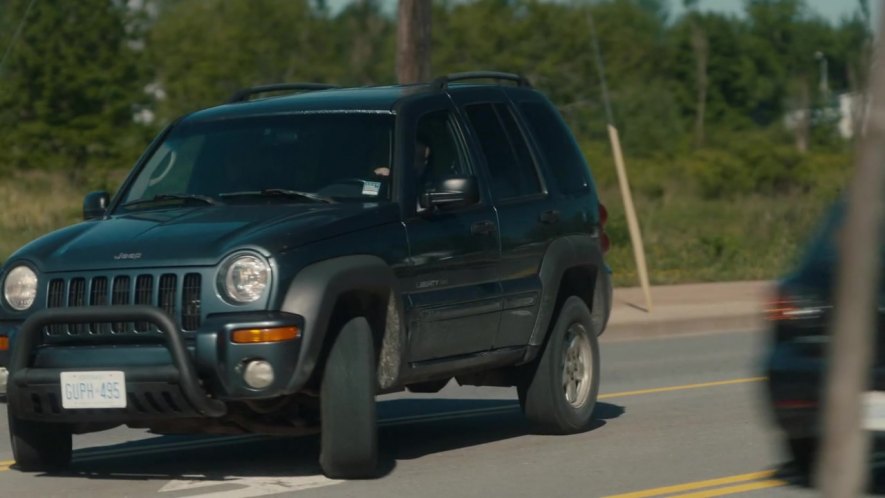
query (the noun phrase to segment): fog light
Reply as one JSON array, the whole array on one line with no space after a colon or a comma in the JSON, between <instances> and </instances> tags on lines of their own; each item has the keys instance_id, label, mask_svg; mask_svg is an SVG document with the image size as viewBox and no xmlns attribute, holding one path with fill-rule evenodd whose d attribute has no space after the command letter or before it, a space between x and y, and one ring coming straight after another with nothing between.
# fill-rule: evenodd
<instances>
[{"instance_id":1,"label":"fog light","mask_svg":"<svg viewBox=\"0 0 885 498\"><path fill-rule=\"evenodd\" d=\"M271 385L274 380L274 375L273 368L269 362L261 360L254 360L246 363L243 375L245 382L251 387L257 389L262 389Z\"/></svg>"}]
</instances>

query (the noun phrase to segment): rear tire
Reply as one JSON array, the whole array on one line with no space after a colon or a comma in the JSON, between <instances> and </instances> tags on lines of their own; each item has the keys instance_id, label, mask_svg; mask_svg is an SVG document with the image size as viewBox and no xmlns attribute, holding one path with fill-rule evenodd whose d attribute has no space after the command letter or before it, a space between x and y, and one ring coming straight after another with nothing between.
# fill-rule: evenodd
<instances>
[{"instance_id":1,"label":"rear tire","mask_svg":"<svg viewBox=\"0 0 885 498\"><path fill-rule=\"evenodd\" d=\"M583 300L572 295L563 303L540 357L517 386L520 402L525 415L537 431L543 433L564 434L580 432L589 428L598 394L600 365L598 341L591 314Z\"/></svg>"},{"instance_id":2,"label":"rear tire","mask_svg":"<svg viewBox=\"0 0 885 498\"><path fill-rule=\"evenodd\" d=\"M69 465L72 454L72 433L66 426L59 424L44 423L20 419L13 412L12 404L7 404L8 423L13 455L18 469L27 472L62 470Z\"/></svg>"},{"instance_id":3,"label":"rear tire","mask_svg":"<svg viewBox=\"0 0 885 498\"><path fill-rule=\"evenodd\" d=\"M326 477L351 479L370 478L376 476L378 455L376 411L375 401L376 385L375 355L371 329L365 318L359 317L350 320L341 328L328 355L322 379L320 397L321 425L321 449L319 463Z\"/></svg>"},{"instance_id":4,"label":"rear tire","mask_svg":"<svg viewBox=\"0 0 885 498\"><path fill-rule=\"evenodd\" d=\"M792 458L793 463L798 471L803 474L809 474L814 470L814 466L816 462L818 446L818 439L811 437L805 437L803 438L787 438L786 442L789 454Z\"/></svg>"}]
</instances>

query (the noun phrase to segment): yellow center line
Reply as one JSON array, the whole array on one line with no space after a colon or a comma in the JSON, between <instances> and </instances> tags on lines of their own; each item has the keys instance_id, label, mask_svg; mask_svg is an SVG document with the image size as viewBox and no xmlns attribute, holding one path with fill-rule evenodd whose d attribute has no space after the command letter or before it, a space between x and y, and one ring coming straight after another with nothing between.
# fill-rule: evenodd
<instances>
[{"instance_id":1,"label":"yellow center line","mask_svg":"<svg viewBox=\"0 0 885 498\"><path fill-rule=\"evenodd\" d=\"M646 498L669 495L680 492L686 491L690 491L724 485L769 478L774 475L774 471L769 470L725 477L701 481L692 482L649 489L622 494L608 496L604 498ZM683 496L694 496L692 495L680 495Z\"/></svg>"},{"instance_id":2,"label":"yellow center line","mask_svg":"<svg viewBox=\"0 0 885 498\"><path fill-rule=\"evenodd\" d=\"M674 386L628 391L602 394L598 396L598 399L606 399L633 396L676 391L696 389L737 384L766 381L767 377L753 377L751 378L744 378L702 383Z\"/></svg>"},{"instance_id":3,"label":"yellow center line","mask_svg":"<svg viewBox=\"0 0 885 498\"><path fill-rule=\"evenodd\" d=\"M757 481L743 484L696 492L672 496L671 498L709 498L735 494L758 490L783 486L789 483L785 481L772 479Z\"/></svg>"},{"instance_id":4,"label":"yellow center line","mask_svg":"<svg viewBox=\"0 0 885 498\"><path fill-rule=\"evenodd\" d=\"M0 472L9 470L10 468L15 462L14 460L9 460L7 461L0 461Z\"/></svg>"}]
</instances>

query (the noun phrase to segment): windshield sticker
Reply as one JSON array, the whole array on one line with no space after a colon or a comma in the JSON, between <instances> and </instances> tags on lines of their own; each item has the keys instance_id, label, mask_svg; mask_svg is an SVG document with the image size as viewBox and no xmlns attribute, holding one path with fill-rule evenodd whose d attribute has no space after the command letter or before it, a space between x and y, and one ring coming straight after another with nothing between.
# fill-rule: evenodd
<instances>
[{"instance_id":1,"label":"windshield sticker","mask_svg":"<svg viewBox=\"0 0 885 498\"><path fill-rule=\"evenodd\" d=\"M363 181L362 195L373 196L378 196L380 191L381 183L373 181Z\"/></svg>"}]
</instances>

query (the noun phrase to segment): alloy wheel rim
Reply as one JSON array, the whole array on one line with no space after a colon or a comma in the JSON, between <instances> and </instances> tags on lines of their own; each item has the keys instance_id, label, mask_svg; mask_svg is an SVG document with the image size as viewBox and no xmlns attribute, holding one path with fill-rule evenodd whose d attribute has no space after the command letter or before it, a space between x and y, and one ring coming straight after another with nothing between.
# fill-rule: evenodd
<instances>
[{"instance_id":1,"label":"alloy wheel rim","mask_svg":"<svg viewBox=\"0 0 885 498\"><path fill-rule=\"evenodd\" d=\"M585 405L589 397L591 386L591 380L593 363L592 352L587 334L587 330L581 323L573 323L567 329L564 340L563 356L562 389L566 402L574 408L579 408Z\"/></svg>"}]
</instances>

